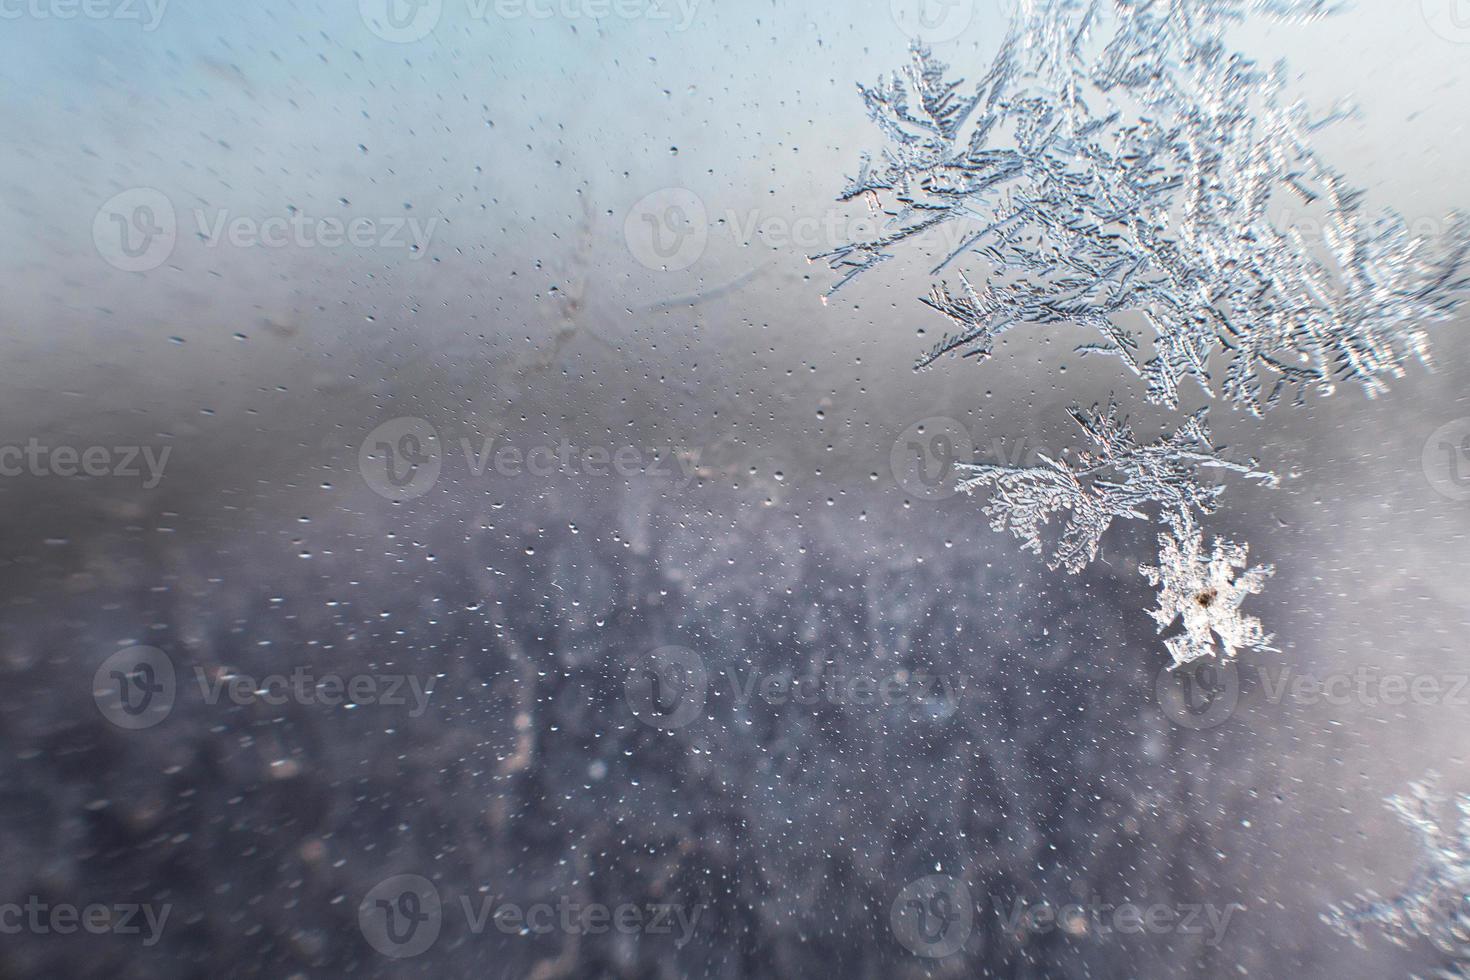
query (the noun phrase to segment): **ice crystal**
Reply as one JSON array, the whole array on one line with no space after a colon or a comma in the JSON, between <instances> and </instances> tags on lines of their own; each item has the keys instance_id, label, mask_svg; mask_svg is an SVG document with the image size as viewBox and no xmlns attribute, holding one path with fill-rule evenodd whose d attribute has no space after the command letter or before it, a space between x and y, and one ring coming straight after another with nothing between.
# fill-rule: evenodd
<instances>
[{"instance_id":1,"label":"ice crystal","mask_svg":"<svg viewBox=\"0 0 1470 980\"><path fill-rule=\"evenodd\" d=\"M1271 637L1265 633L1260 619L1241 613L1240 606L1248 595L1261 593L1265 580L1275 572L1271 565L1247 567L1247 548L1216 537L1212 556L1205 555L1200 532L1179 538L1170 533L1160 534L1159 566L1139 569L1159 589L1159 607L1151 613L1162 633L1177 621L1182 624L1183 632L1164 639L1176 668L1208 657L1223 663L1234 659L1239 649L1270 650Z\"/></svg>"},{"instance_id":2,"label":"ice crystal","mask_svg":"<svg viewBox=\"0 0 1470 980\"><path fill-rule=\"evenodd\" d=\"M1470 294L1470 219L1449 215L1440 236L1416 233L1396 212L1370 213L1362 193L1312 148L1313 132L1350 111L1341 105L1316 118L1286 91L1286 64L1263 66L1227 45L1227 28L1253 14L1309 21L1334 11L1324 0L1020 0L1008 33L979 82L970 87L920 44L903 70L859 91L886 144L878 160L866 155L840 199L863 200L884 219L877 233L821 255L838 276L831 293L893 257L899 247L941 248L924 303L948 321L949 331L917 363L924 368L949 353L985 360L1003 333L1018 327L1082 327L1096 335L1079 353L1117 357L1140 380L1146 400L1176 410L1191 378L1207 395L1262 414L1290 390L1297 400L1348 381L1376 396L1414 360L1428 360L1426 327L1451 318ZM1071 411L1098 448L1071 462L1044 456L1038 467L972 466L964 490L990 489L986 516L1041 555L1043 525L1063 510L1069 514L1050 564L1076 573L1096 557L1101 536L1115 519L1155 516L1164 525L1157 565L1140 568L1161 591L1155 617L1163 631L1178 621L1184 630L1165 641L1177 665L1269 644L1261 623L1239 611L1243 598L1261 590L1270 567L1246 568L1246 547L1219 538L1208 556L1196 515L1211 513L1221 489L1198 481L1204 466L1269 476L1225 461L1210 443L1202 411L1166 440L1142 447L1111 405L1106 413ZM1321 228L1320 236L1288 219L1293 210Z\"/></svg>"},{"instance_id":3,"label":"ice crystal","mask_svg":"<svg viewBox=\"0 0 1470 980\"><path fill-rule=\"evenodd\" d=\"M1452 318L1470 293L1470 218L1449 215L1439 236L1412 231L1397 212L1369 213L1363 196L1312 147L1313 132L1349 112L1341 105L1317 118L1286 92L1286 64L1263 66L1226 44L1226 28L1254 14L1309 22L1336 9L1324 0L1020 0L1009 32L977 85L969 86L923 46L914 46L906 69L859 91L885 142L880 160L866 155L840 200L862 200L883 219L877 234L820 255L839 276L830 293L892 258L902 244L942 247L924 303L949 322L948 332L918 362L923 368L949 353L984 360L1013 328L1083 328L1098 336L1078 353L1117 357L1142 383L1147 401L1177 409L1182 384L1192 380L1208 395L1262 414L1290 390L1297 400L1348 381L1376 396L1414 360L1427 360L1426 326ZM1071 412L1100 449L1073 463L1045 456L1037 467L973 466L963 488L992 490L985 516L1041 555L1043 526L1059 511L1070 513L1050 564L1077 573L1096 556L1101 537L1116 517L1156 516L1164 526L1157 565L1141 569L1161 591L1155 618L1163 632L1179 620L1184 631L1166 640L1177 664L1269 645L1270 637L1238 605L1262 587L1270 567L1246 568L1244 546L1218 538L1209 556L1194 516L1211 512L1221 489L1198 481L1201 466L1268 476L1225 461L1210 444L1202 410L1167 440L1142 448L1111 406L1106 413ZM1288 220L1293 209L1323 230L1319 236Z\"/></svg>"},{"instance_id":4,"label":"ice crystal","mask_svg":"<svg viewBox=\"0 0 1470 980\"><path fill-rule=\"evenodd\" d=\"M1077 325L1101 335L1079 351L1116 356L1143 381L1148 400L1174 408L1185 379L1259 414L1287 391L1329 390L1347 380L1375 395L1412 360L1426 358L1425 325L1452 317L1469 287L1470 223L1452 215L1441 243L1411 232L1401 215L1368 213L1358 192L1311 147L1310 134L1344 110L1316 119L1284 93L1285 64L1265 68L1226 46L1225 27L1251 13L1310 20L1331 11L1321 0L1022 0L1008 35L980 83L969 89L923 46L915 46L908 68L873 87L858 87L887 144L879 163L865 157L841 199L863 198L887 219L880 234L821 255L840 276L832 291L892 257L894 246L946 232L948 245L925 303L948 319L952 330L919 361L921 366L954 352L984 359L999 335L1018 326ZM1321 240L1282 219L1289 209L1307 209L1323 222ZM1224 370L1220 381L1211 376L1210 357ZM963 259L975 265L942 277Z\"/></svg>"},{"instance_id":5,"label":"ice crystal","mask_svg":"<svg viewBox=\"0 0 1470 980\"><path fill-rule=\"evenodd\" d=\"M1420 865L1403 891L1386 901L1365 895L1349 906L1331 908L1323 919L1341 933L1360 942L1368 928L1382 929L1395 944L1407 946L1412 939L1426 939L1446 960L1445 968L1434 975L1440 978L1470 978L1470 795L1461 795L1454 801L1459 820L1454 830L1446 830L1440 813L1445 801L1434 789L1434 776L1425 781L1410 784L1409 793L1389 798L1388 805L1416 832L1423 852Z\"/></svg>"},{"instance_id":6,"label":"ice crystal","mask_svg":"<svg viewBox=\"0 0 1470 980\"><path fill-rule=\"evenodd\" d=\"M1155 442L1142 445L1114 401L1104 409L1074 406L1068 411L1094 447L1080 452L1075 462L1042 454L1040 466L1028 467L962 463L961 471L969 474L959 485L967 493L989 488L991 495L983 509L995 530L1010 532L1022 540L1024 549L1043 554L1043 529L1052 516L1066 510L1068 517L1049 566L1077 574L1095 558L1101 538L1115 518L1148 519L1157 515L1179 541L1197 537L1196 515L1213 513L1223 486L1202 481L1200 470L1221 469L1275 485L1275 475L1258 469L1253 461L1239 463L1228 460L1212 442L1205 409L1200 410L1175 432Z\"/></svg>"}]
</instances>

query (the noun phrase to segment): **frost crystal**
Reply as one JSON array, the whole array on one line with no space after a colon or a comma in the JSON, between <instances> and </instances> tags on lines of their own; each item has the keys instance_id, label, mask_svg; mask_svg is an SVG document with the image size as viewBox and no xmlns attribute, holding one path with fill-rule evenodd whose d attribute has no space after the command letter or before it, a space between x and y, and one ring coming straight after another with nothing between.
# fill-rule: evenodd
<instances>
[{"instance_id":1,"label":"frost crystal","mask_svg":"<svg viewBox=\"0 0 1470 980\"><path fill-rule=\"evenodd\" d=\"M1204 409L1198 412L1171 436L1142 446L1114 402L1105 409L1073 407L1068 411L1096 448L1080 452L1076 463L1043 455L1039 467L1019 467L983 464L961 464L961 470L972 474L959 484L962 491L993 490L984 510L995 530L1009 531L1022 540L1025 549L1041 555L1043 527L1052 515L1065 510L1070 514L1050 566L1078 573L1095 558L1101 537L1115 518L1148 519L1152 508L1180 541L1197 536L1194 514L1212 514L1224 487L1200 481L1200 469L1220 468L1275 485L1274 475L1256 469L1253 460L1243 464L1228 461L1212 443Z\"/></svg>"},{"instance_id":2,"label":"frost crystal","mask_svg":"<svg viewBox=\"0 0 1470 980\"><path fill-rule=\"evenodd\" d=\"M1016 327L1082 326L1098 336L1078 352L1116 357L1140 380L1148 401L1177 410L1182 384L1191 379L1206 393L1261 415L1288 391L1330 393L1338 382L1352 382L1376 396L1414 360L1427 360L1426 326L1452 317L1470 294L1470 220L1451 214L1437 235L1413 229L1395 212L1369 213L1360 192L1311 147L1313 132L1348 112L1340 106L1318 119L1286 94L1286 64L1264 67L1226 45L1227 28L1253 14L1310 21L1334 11L1325 0L1020 0L1009 32L979 83L969 87L920 44L902 71L859 92L886 142L879 161L867 155L840 199L863 200L883 220L875 234L820 255L839 276L831 292L892 258L898 245L941 248L924 303L949 321L949 332L917 363L924 368L949 353L987 359L1001 335ZM1245 569L1246 547L1219 539L1208 557L1194 514L1212 512L1220 489L1197 482L1201 466L1268 476L1221 460L1198 412L1169 440L1141 447L1111 406L1106 413L1071 412L1099 449L1074 464L1046 457L1038 468L972 466L964 490L991 489L985 512L997 530L1009 530L1040 555L1043 525L1060 510L1070 513L1051 564L1075 573L1092 560L1112 519L1144 517L1152 506L1165 526L1158 565L1142 570L1161 591L1155 618L1163 630L1180 621L1185 631L1166 640L1176 665L1270 643L1258 620L1240 614L1240 601L1261 589L1270 567Z\"/></svg>"},{"instance_id":3,"label":"frost crystal","mask_svg":"<svg viewBox=\"0 0 1470 980\"><path fill-rule=\"evenodd\" d=\"M1437 813L1444 801L1433 789L1436 780L1431 776L1428 780L1410 784L1409 794L1391 797L1387 804L1418 834L1424 857L1408 885L1400 894L1386 901L1364 896L1351 906L1331 908L1323 920L1341 933L1360 942L1369 926L1383 929L1391 941L1405 947L1412 938L1426 939L1447 959L1446 968L1436 973L1439 978L1470 978L1470 795L1460 795L1455 802L1459 822L1454 832L1444 829Z\"/></svg>"},{"instance_id":4,"label":"frost crystal","mask_svg":"<svg viewBox=\"0 0 1470 980\"><path fill-rule=\"evenodd\" d=\"M1451 318L1469 290L1470 223L1451 215L1441 243L1414 233L1397 213L1368 214L1358 192L1312 150L1309 135L1343 111L1317 119L1284 95L1285 64L1266 69L1225 45L1224 29L1251 12L1307 20L1330 12L1322 0L1022 0L1008 36L980 83L968 89L921 45L904 71L860 93L888 143L878 164L866 157L841 199L864 198L888 219L879 234L821 255L841 277L832 291L891 257L895 245L948 232L936 277L963 258L976 264L934 284L925 302L949 320L952 330L919 362L922 367L953 351L984 359L1001 333L1020 325L1074 324L1101 335L1080 352L1114 355L1143 380L1148 400L1174 408L1184 379L1257 413L1276 403L1284 389L1330 391L1336 381L1353 381L1375 395L1412 360L1426 358L1424 325ZM1224 378L1213 379L1207 361L1219 354ZM1304 221L1294 226L1284 219L1294 209Z\"/></svg>"},{"instance_id":5,"label":"frost crystal","mask_svg":"<svg viewBox=\"0 0 1470 980\"><path fill-rule=\"evenodd\" d=\"M1160 534L1160 566L1140 569L1153 585L1159 586L1159 608L1151 613L1161 633L1180 620L1185 632L1164 639L1176 667L1209 657L1230 662L1239 649L1270 650L1271 637L1265 633L1260 620L1239 611L1244 597L1261 592L1266 579L1275 571L1270 565L1247 567L1247 548L1216 537L1212 556L1206 557L1199 532L1179 540L1169 533Z\"/></svg>"}]
</instances>

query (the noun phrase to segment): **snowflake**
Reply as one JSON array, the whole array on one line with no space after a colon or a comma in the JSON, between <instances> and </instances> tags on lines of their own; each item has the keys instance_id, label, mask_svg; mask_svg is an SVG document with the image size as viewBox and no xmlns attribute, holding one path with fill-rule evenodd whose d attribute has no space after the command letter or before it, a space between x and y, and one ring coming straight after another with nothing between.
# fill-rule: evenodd
<instances>
[{"instance_id":1,"label":"snowflake","mask_svg":"<svg viewBox=\"0 0 1470 980\"><path fill-rule=\"evenodd\" d=\"M1271 637L1265 633L1259 619L1243 614L1239 609L1246 596L1261 593L1265 580L1275 572L1271 565L1247 567L1247 548L1216 537L1212 557L1205 554L1199 532L1179 540L1169 533L1160 534L1159 566L1139 568L1152 584L1159 587L1159 608L1151 613L1161 633L1179 620L1185 632L1164 639L1176 668L1209 657L1224 663L1234 659L1239 649L1270 650Z\"/></svg>"},{"instance_id":2,"label":"snowflake","mask_svg":"<svg viewBox=\"0 0 1470 980\"><path fill-rule=\"evenodd\" d=\"M1444 800L1433 790L1437 779L1432 775L1424 781L1410 784L1408 794L1391 797L1387 804L1418 834L1424 857L1406 889L1387 901L1365 896L1345 907L1331 907L1323 919L1339 932L1361 943L1368 927L1382 928L1392 942L1405 947L1411 938L1425 939L1448 960L1448 967L1435 975L1440 978L1470 978L1470 795L1460 795L1455 802L1459 823L1454 833L1445 829L1437 812Z\"/></svg>"}]
</instances>

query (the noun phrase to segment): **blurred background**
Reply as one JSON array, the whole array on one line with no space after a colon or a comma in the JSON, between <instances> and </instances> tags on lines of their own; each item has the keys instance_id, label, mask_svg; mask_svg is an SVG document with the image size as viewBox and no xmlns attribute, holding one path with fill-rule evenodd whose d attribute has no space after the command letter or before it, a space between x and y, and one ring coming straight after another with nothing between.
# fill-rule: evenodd
<instances>
[{"instance_id":1,"label":"blurred background","mask_svg":"<svg viewBox=\"0 0 1470 980\"><path fill-rule=\"evenodd\" d=\"M1073 337L1016 331L985 365L955 360L912 372L934 331L923 254L895 260L822 303L833 276L808 258L845 242L867 215L833 201L864 152L881 147L855 89L902 65L912 33L971 79L987 67L1008 18L1007 4L978 0L917 21L905 2L855 0L838 8L755 2L225 3L214 0L27 0L0 6L0 81L8 95L0 167L3 388L0 496L0 771L0 977L1401 976L1440 964L1426 947L1354 946L1320 922L1327 907L1368 889L1392 895L1415 871L1415 840L1381 801L1429 771L1466 790L1469 475L1435 447L1470 436L1466 337L1456 323L1435 335L1435 360L1374 402L1351 390L1259 419L1217 408L1218 439L1283 474L1281 490L1233 485L1209 528L1246 541L1278 574L1251 603L1282 652L1247 655L1228 711L1191 713L1155 693L1168 658L1147 615L1151 528L1116 526L1093 568L1066 577L990 529L976 502L916 473L913 455L958 432L984 460L1016 462L1079 444L1064 408L1135 389L1113 363L1076 357ZM1383 205L1432 230L1463 205L1470 39L1451 2L1364 7L1310 27L1246 25L1234 40L1262 61L1287 56L1310 105L1351 97L1361 114L1320 134L1323 151ZM1030 912L1069 906L1231 910L1226 929L1104 930L1112 912L1058 922ZM1439 682L1435 698L1271 696L1279 680L1363 673ZM529 907L681 911L690 929L524 927ZM670 647L706 676L690 717L653 714ZM973 922L915 920L904 910L932 877L969 892ZM793 677L894 680L875 703L784 696ZM101 907L91 930L4 909ZM361 680L356 697L322 697L321 679ZM1142 432L1169 420L1130 401ZM263 678L308 677L282 698Z\"/></svg>"}]
</instances>

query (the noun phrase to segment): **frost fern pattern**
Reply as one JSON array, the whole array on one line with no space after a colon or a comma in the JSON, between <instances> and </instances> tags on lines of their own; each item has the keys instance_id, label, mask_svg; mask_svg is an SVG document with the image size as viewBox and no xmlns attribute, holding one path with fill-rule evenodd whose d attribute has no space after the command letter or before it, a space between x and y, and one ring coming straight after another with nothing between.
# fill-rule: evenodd
<instances>
[{"instance_id":1,"label":"frost fern pattern","mask_svg":"<svg viewBox=\"0 0 1470 980\"><path fill-rule=\"evenodd\" d=\"M1347 109L1316 119L1284 96L1285 64L1265 69L1224 45L1223 28L1252 11L1309 19L1328 12L1321 2L1185 0L1164 4L1111 0L1026 0L983 80L969 90L921 45L904 71L860 93L887 142L880 164L866 157L841 199L864 199L887 218L882 234L820 255L840 275L830 294L893 256L892 248L954 223L954 247L938 261L925 303L948 320L951 331L918 361L924 367L951 352L985 360L998 337L1013 328L1073 325L1099 335L1079 352L1117 357L1142 382L1149 402L1177 408L1182 382L1192 379L1207 393L1262 414L1287 391L1330 393L1338 382L1354 382L1374 396L1427 352L1425 326L1454 316L1469 289L1470 223L1450 215L1443 244L1411 233L1401 214L1369 214L1360 192L1315 153L1308 137ZM1318 209L1325 229L1319 242L1272 218L1286 206ZM1211 357L1224 366L1222 379L1211 375ZM1146 323L1147 337L1124 324Z\"/></svg>"},{"instance_id":2,"label":"frost fern pattern","mask_svg":"<svg viewBox=\"0 0 1470 980\"><path fill-rule=\"evenodd\" d=\"M1225 29L1251 15L1311 21L1334 11L1324 0L1021 0L1008 34L979 82L969 87L920 44L903 70L859 92L886 142L879 160L867 155L839 199L864 202L884 220L877 234L817 256L838 275L827 297L909 248L944 240L924 303L947 322L947 333L916 362L921 369L952 353L983 362L1010 329L1081 327L1095 336L1076 348L1084 356L1114 356L1139 382L1147 402L1177 411L1185 385L1261 416L1291 393L1295 404L1349 382L1376 397L1414 361L1428 361L1427 326L1453 318L1470 292L1470 220L1451 214L1441 241L1412 233L1401 214L1368 212L1363 195L1312 148L1313 131L1351 112L1341 105L1316 118L1285 94L1286 64L1264 67L1226 46ZM1165 441L1140 448L1112 405L1105 413L1070 412L1098 448L1075 466L1048 457L1031 469L972 465L962 489L991 491L985 511L995 529L1014 532L1030 552L1043 553L1042 526L1057 511L1071 514L1050 564L1077 573L1096 556L1099 538L1114 519L1153 516L1162 525L1158 563L1140 570L1160 591L1155 617L1161 632L1178 622L1183 630L1165 641L1176 665L1271 647L1259 621L1239 612L1244 597L1260 592L1272 568L1247 566L1245 546L1218 537L1208 553L1196 517L1210 513L1221 490L1197 482L1202 466L1275 481L1269 474L1227 463L1211 448L1203 409ZM1325 230L1319 240L1275 218L1289 206L1317 216Z\"/></svg>"},{"instance_id":3,"label":"frost fern pattern","mask_svg":"<svg viewBox=\"0 0 1470 980\"><path fill-rule=\"evenodd\" d=\"M1340 933L1361 943L1367 930L1382 930L1391 941L1406 946L1413 940L1427 941L1445 960L1445 969L1435 975L1441 978L1470 978L1470 795L1460 795L1454 800L1455 826L1449 830L1440 814L1446 803L1435 787L1437 779L1432 775L1424 781L1411 783L1407 793L1389 798L1388 804L1417 834L1422 852L1421 863L1404 890L1388 900L1366 895L1353 904L1333 908L1322 918Z\"/></svg>"},{"instance_id":4,"label":"frost fern pattern","mask_svg":"<svg viewBox=\"0 0 1470 980\"><path fill-rule=\"evenodd\" d=\"M1217 469L1275 486L1277 477L1256 467L1255 462L1233 463L1213 444L1203 409L1167 438L1142 446L1114 402L1105 409L1072 407L1070 414L1095 448L1082 451L1076 463L1041 455L1041 465L1032 468L963 463L961 489L971 493L987 488L991 493L983 509L995 530L1013 532L1025 549L1042 555L1044 529L1052 516L1064 511L1069 515L1049 566L1077 574L1095 559L1102 536L1115 519L1155 519L1168 528L1160 537L1160 565L1140 569L1160 591L1160 607L1153 614L1161 633L1180 620L1185 632L1165 640L1176 667L1209 656L1232 659L1238 649L1266 649L1270 641L1258 619L1240 614L1241 600L1259 591L1272 570L1269 566L1245 568L1246 548L1217 539L1213 558L1205 559L1198 516L1213 514L1224 487L1201 480L1201 470Z\"/></svg>"}]
</instances>

